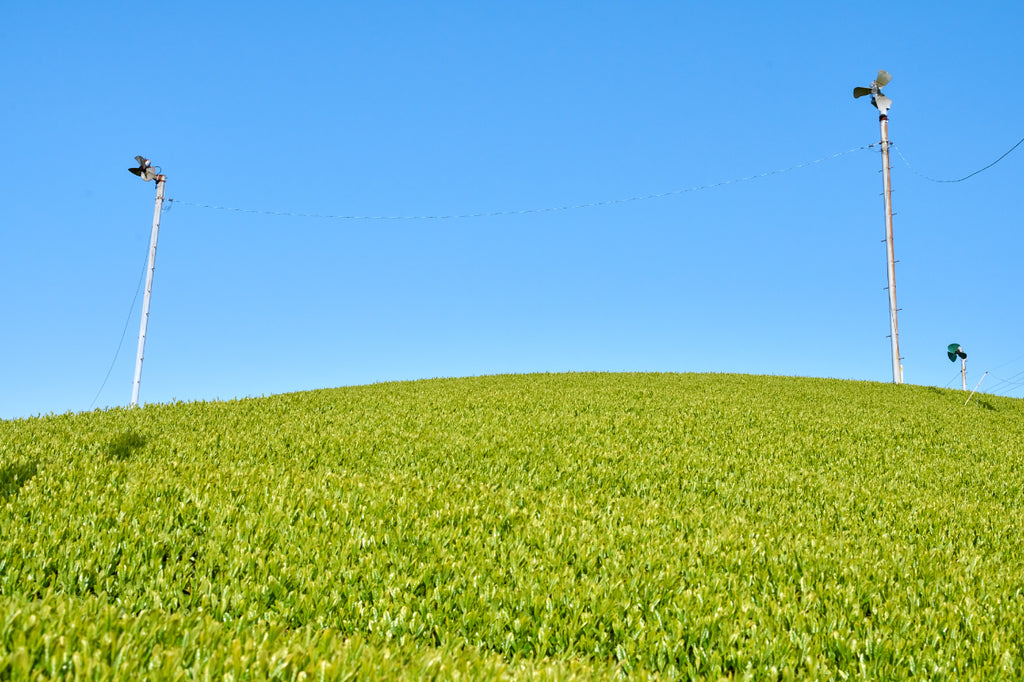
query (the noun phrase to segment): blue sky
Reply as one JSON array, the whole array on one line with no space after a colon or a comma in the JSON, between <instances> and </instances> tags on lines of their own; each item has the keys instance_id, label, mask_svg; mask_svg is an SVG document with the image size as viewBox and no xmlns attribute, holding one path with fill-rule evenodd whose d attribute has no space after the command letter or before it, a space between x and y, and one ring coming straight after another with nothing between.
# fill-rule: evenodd
<instances>
[{"instance_id":1,"label":"blue sky","mask_svg":"<svg viewBox=\"0 0 1024 682\"><path fill-rule=\"evenodd\" d=\"M0 314L0 419L126 405L130 398L142 295L128 318L148 249L155 188L126 172L136 154L146 155L166 173L170 209L163 214L141 393L142 402L222 399L392 380L542 371L711 371L891 381L880 155L876 146L766 177L653 198L565 210L447 219L350 220L220 210L202 205L328 216L407 216L497 213L595 203L701 187L798 166L879 141L877 111L850 93L884 68L891 72L890 139L920 174L955 179L991 163L1024 136L1024 66L1018 54L1024 7L1009 3L856 3L668 2L62 3L43 1L0 9L0 62L6 94L0 106L4 158L0 166ZM948 342L964 345L971 385L991 370L981 389L1020 397L1024 391L1024 327L1020 310L1022 147L994 167L962 183L935 183L916 175L895 153L892 160L901 352L906 383L959 387L959 369L944 356ZM127 333L106 385L96 399L128 320Z\"/></svg>"}]
</instances>

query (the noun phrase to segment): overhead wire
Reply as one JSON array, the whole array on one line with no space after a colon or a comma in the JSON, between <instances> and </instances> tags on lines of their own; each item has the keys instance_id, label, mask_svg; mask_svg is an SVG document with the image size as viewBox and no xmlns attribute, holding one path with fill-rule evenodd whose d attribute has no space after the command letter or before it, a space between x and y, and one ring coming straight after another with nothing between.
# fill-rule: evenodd
<instances>
[{"instance_id":1,"label":"overhead wire","mask_svg":"<svg viewBox=\"0 0 1024 682\"><path fill-rule=\"evenodd\" d=\"M991 395L1003 395L1009 397L1015 397L1008 394L1012 392L1024 389L1024 371L1018 373L1007 379L997 376L990 371L986 373L990 375L995 383L990 382L984 392ZM956 382L962 378L959 371L942 387L948 389Z\"/></svg>"},{"instance_id":2,"label":"overhead wire","mask_svg":"<svg viewBox=\"0 0 1024 682\"><path fill-rule=\"evenodd\" d=\"M1024 355L1020 355L1006 362L996 366L997 367L991 368L994 370L1000 369L1009 365L1017 362L1024 359Z\"/></svg>"},{"instance_id":3,"label":"overhead wire","mask_svg":"<svg viewBox=\"0 0 1024 682\"><path fill-rule=\"evenodd\" d=\"M902 152L898 145L890 142L890 147L894 149L911 172L918 176L935 183L959 183L971 178L991 168L1003 160L1024 143L1023 137L1005 152L989 164L962 177L954 179L939 179L931 177L920 172L913 166ZM1016 377L1021 376L1024 372L1019 372L1009 379L1004 379L992 374L997 383L989 386L989 392L993 393L1013 391L1024 386L1024 379L1015 382ZM998 366L993 369L998 369L1024 358L1024 355ZM955 379L953 379L946 384L947 388Z\"/></svg>"},{"instance_id":4,"label":"overhead wire","mask_svg":"<svg viewBox=\"0 0 1024 682\"><path fill-rule=\"evenodd\" d=\"M987 391L993 394L1007 393L1024 388L1024 370L1019 371L1007 378L994 374L995 371L1014 364L1024 359L1024 355L1020 355L1006 362L1000 364L994 367L989 371L993 379L996 383L990 385Z\"/></svg>"},{"instance_id":5,"label":"overhead wire","mask_svg":"<svg viewBox=\"0 0 1024 682\"><path fill-rule=\"evenodd\" d=\"M893 143L890 143L890 147L894 148L896 152L913 173L927 180L938 183L957 183L962 182L983 172L991 168L1008 156L1024 142L1024 137L994 161L987 165L965 176L955 179L939 179L933 178L918 171L914 168L902 153L899 147Z\"/></svg>"},{"instance_id":6,"label":"overhead wire","mask_svg":"<svg viewBox=\"0 0 1024 682\"><path fill-rule=\"evenodd\" d=\"M200 208L263 215L338 220L442 220L478 218L565 211L613 205L661 198L720 187L785 173L822 163L848 154L877 146L879 142L856 147L792 166L734 179L668 191L586 203L561 205L539 208L485 212L430 215L340 215L274 211L205 204L170 198L167 202Z\"/></svg>"},{"instance_id":7,"label":"overhead wire","mask_svg":"<svg viewBox=\"0 0 1024 682\"><path fill-rule=\"evenodd\" d=\"M996 385L992 387L992 391L999 390L1013 391L1024 386L1024 370L1007 378L999 377L993 374L993 378L999 382Z\"/></svg>"},{"instance_id":8,"label":"overhead wire","mask_svg":"<svg viewBox=\"0 0 1024 682\"><path fill-rule=\"evenodd\" d=\"M144 261L135 293L113 358L101 385L90 405L88 410L92 410L96 404L110 376L118 358L125 336L133 315L136 302L144 280L148 263L148 248L147 255Z\"/></svg>"},{"instance_id":9,"label":"overhead wire","mask_svg":"<svg viewBox=\"0 0 1024 682\"><path fill-rule=\"evenodd\" d=\"M812 166L849 154L879 146L879 142L852 148L813 160L783 168L709 184L697 185L669 191L585 203L557 205L539 208L469 213L460 213L429 215L355 215L310 213L287 211L275 211L208 204L172 198L167 198L165 211L169 211L174 204L204 209L273 216L337 220L397 221L404 220L448 220L520 215L576 210L650 200L716 188L785 173ZM897 145L890 143L911 172L930 181L940 183L958 183L973 177L993 167L1008 156L1024 143L1024 137L992 162L969 174L957 179L936 179L919 172L913 167ZM115 364L134 310L142 280L141 276L113 361L90 408L94 406L107 382ZM1020 372L1007 379L992 376L1000 382L989 390L1001 389L1006 385L1010 391L1024 386L1024 379L1015 380L1024 373ZM955 377L947 383L947 387L955 381ZM1011 364L1015 359L996 368ZM145 275L145 263L141 274Z\"/></svg>"}]
</instances>

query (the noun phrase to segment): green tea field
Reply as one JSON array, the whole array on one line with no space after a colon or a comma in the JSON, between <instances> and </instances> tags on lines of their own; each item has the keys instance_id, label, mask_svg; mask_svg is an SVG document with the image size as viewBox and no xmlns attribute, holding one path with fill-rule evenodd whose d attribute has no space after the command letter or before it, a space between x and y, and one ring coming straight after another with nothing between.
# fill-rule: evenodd
<instances>
[{"instance_id":1,"label":"green tea field","mask_svg":"<svg viewBox=\"0 0 1024 682\"><path fill-rule=\"evenodd\" d=\"M965 408L962 391L835 380L731 375L579 373L428 380L316 391L226 402L169 404L0 422L0 680L407 679L820 679L1012 680L1024 678L1024 401L977 394Z\"/></svg>"}]
</instances>

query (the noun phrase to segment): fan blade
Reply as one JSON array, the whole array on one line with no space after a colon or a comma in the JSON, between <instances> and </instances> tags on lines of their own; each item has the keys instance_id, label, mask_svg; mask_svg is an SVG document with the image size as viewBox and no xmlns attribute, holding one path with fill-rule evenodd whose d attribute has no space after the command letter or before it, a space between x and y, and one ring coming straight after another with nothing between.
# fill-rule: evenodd
<instances>
[{"instance_id":1,"label":"fan blade","mask_svg":"<svg viewBox=\"0 0 1024 682\"><path fill-rule=\"evenodd\" d=\"M875 82L879 87L883 87L888 84L891 80L891 74L884 70L879 70L877 78Z\"/></svg>"},{"instance_id":2,"label":"fan blade","mask_svg":"<svg viewBox=\"0 0 1024 682\"><path fill-rule=\"evenodd\" d=\"M143 172L141 169L137 168L129 168L128 170L137 176L141 177Z\"/></svg>"},{"instance_id":3,"label":"fan blade","mask_svg":"<svg viewBox=\"0 0 1024 682\"><path fill-rule=\"evenodd\" d=\"M872 102L882 115L886 114L888 110L892 105L892 100L880 93L874 97L873 96Z\"/></svg>"},{"instance_id":4,"label":"fan blade","mask_svg":"<svg viewBox=\"0 0 1024 682\"><path fill-rule=\"evenodd\" d=\"M870 95L872 91L870 88L862 87L854 87L853 94L854 98L858 98L863 96Z\"/></svg>"},{"instance_id":5,"label":"fan blade","mask_svg":"<svg viewBox=\"0 0 1024 682\"><path fill-rule=\"evenodd\" d=\"M146 161L147 161L143 156L139 155L140 156L135 156L135 158L139 164L139 166L144 168L147 164Z\"/></svg>"}]
</instances>

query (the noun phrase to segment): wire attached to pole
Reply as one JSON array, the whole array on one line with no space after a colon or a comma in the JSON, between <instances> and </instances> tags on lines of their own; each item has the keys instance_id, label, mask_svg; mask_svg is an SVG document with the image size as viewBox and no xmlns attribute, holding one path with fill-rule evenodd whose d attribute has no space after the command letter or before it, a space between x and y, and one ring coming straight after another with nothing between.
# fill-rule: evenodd
<instances>
[{"instance_id":1,"label":"wire attached to pole","mask_svg":"<svg viewBox=\"0 0 1024 682\"><path fill-rule=\"evenodd\" d=\"M134 313L134 308L145 277L148 258L148 250L147 252L147 258L143 260L143 264L136 289L123 330L112 361L107 371L106 375L89 408L91 411L96 404L110 376L118 358L128 328Z\"/></svg>"},{"instance_id":2,"label":"wire attached to pole","mask_svg":"<svg viewBox=\"0 0 1024 682\"><path fill-rule=\"evenodd\" d=\"M913 167L902 153L898 146L890 142L890 144L908 167L913 173L927 180L938 183L957 183L962 182L991 168L997 164L1024 143L1024 137L1020 140L1007 151L991 163L963 177L956 179L938 179L922 174Z\"/></svg>"},{"instance_id":3,"label":"wire attached to pole","mask_svg":"<svg viewBox=\"0 0 1024 682\"><path fill-rule=\"evenodd\" d=\"M545 207L541 208L474 213L427 215L338 215L272 211L204 204L169 198L167 202L200 208L264 215L339 220L443 220L477 218L564 211L606 206L667 197L692 192L701 191L789 172L821 163L851 153L877 147L879 142L853 148L814 160L805 162L789 167L705 185L700 185L659 193L650 194L578 204Z\"/></svg>"}]
</instances>

